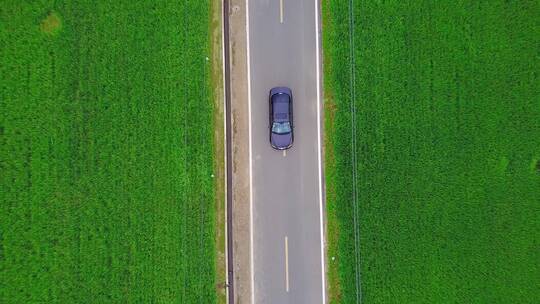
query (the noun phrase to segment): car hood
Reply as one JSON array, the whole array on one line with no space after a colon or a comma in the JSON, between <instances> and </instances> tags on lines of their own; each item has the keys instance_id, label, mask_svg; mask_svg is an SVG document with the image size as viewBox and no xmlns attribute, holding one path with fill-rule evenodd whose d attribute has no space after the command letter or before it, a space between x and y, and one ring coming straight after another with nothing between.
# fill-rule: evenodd
<instances>
[{"instance_id":1,"label":"car hood","mask_svg":"<svg viewBox=\"0 0 540 304\"><path fill-rule=\"evenodd\" d=\"M289 148L292 144L292 133L282 134L271 133L271 142L272 146L278 149L285 149Z\"/></svg>"}]
</instances>

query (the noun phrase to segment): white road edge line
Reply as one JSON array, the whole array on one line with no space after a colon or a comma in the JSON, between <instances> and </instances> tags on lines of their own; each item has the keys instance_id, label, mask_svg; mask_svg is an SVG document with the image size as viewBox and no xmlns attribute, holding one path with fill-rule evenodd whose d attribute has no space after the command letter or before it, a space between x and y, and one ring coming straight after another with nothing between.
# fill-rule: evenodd
<instances>
[{"instance_id":1,"label":"white road edge line","mask_svg":"<svg viewBox=\"0 0 540 304\"><path fill-rule=\"evenodd\" d=\"M280 0L280 23L283 23L283 0Z\"/></svg>"},{"instance_id":2,"label":"white road edge line","mask_svg":"<svg viewBox=\"0 0 540 304\"><path fill-rule=\"evenodd\" d=\"M252 169L252 124L251 101L251 79L250 56L250 42L249 19L249 0L246 0L245 4L246 22L246 32L247 64L247 79L248 101L248 111L249 113L248 118L249 150L249 181L250 223L250 261L251 283L251 303L254 304L255 302L254 268L254 236L253 227L254 229L253 220L253 192Z\"/></svg>"},{"instance_id":3,"label":"white road edge line","mask_svg":"<svg viewBox=\"0 0 540 304\"><path fill-rule=\"evenodd\" d=\"M221 22L221 36L222 58L222 65L223 107L223 129L224 127L223 141L226 146L227 140L227 132L226 123L227 119L226 114L226 93L225 74L226 76L225 67L225 40L224 15L224 10L223 3L222 1L220 6ZM228 250L227 246L228 242L227 215L227 195L228 191L227 186L227 150L225 145L224 152L224 186L225 202L224 215L225 219L224 223L225 229L225 274L226 286L230 286L229 277L228 272L230 265L228 265ZM229 288L226 288L226 298L229 299Z\"/></svg>"},{"instance_id":4,"label":"white road edge line","mask_svg":"<svg viewBox=\"0 0 540 304\"><path fill-rule=\"evenodd\" d=\"M289 292L289 270L288 251L288 238L289 237L285 236L285 274L286 288L286 292Z\"/></svg>"},{"instance_id":5,"label":"white road edge line","mask_svg":"<svg viewBox=\"0 0 540 304\"><path fill-rule=\"evenodd\" d=\"M321 151L322 148L321 143L321 115L320 117L321 105L320 98L321 92L320 83L321 79L320 74L320 57L319 20L319 11L318 0L314 0L315 8L315 20L316 42L316 76L317 86L316 84L317 92L317 119L318 141L318 161L319 183L319 203L320 227L321 249L321 267L322 299L322 303L326 304L325 277L325 263L324 240L323 206L322 187L322 174Z\"/></svg>"}]
</instances>

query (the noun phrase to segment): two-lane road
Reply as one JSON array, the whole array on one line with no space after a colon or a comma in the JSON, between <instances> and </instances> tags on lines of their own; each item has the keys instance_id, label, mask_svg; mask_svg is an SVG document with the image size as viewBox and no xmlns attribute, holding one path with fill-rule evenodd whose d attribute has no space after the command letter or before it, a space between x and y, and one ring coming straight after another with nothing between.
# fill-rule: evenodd
<instances>
[{"instance_id":1,"label":"two-lane road","mask_svg":"<svg viewBox=\"0 0 540 304\"><path fill-rule=\"evenodd\" d=\"M320 134L320 107L318 9L316 0L247 0L248 57L250 106L250 155L252 234L252 295L254 303L281 303L308 304L325 303L322 202ZM268 92L274 86L286 86L292 88L295 130L295 141L293 147L285 153L271 149L268 137Z\"/></svg>"}]
</instances>

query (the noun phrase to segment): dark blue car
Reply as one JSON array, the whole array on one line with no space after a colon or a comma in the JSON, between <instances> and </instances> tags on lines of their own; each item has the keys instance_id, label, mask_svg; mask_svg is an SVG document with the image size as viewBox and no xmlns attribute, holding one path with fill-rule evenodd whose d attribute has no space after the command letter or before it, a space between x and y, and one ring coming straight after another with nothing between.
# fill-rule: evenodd
<instances>
[{"instance_id":1,"label":"dark blue car","mask_svg":"<svg viewBox=\"0 0 540 304\"><path fill-rule=\"evenodd\" d=\"M271 145L274 149L283 150L290 148L293 143L293 121L292 98L292 93L290 89L286 87L276 87L270 90L269 99L269 118L270 140Z\"/></svg>"}]
</instances>

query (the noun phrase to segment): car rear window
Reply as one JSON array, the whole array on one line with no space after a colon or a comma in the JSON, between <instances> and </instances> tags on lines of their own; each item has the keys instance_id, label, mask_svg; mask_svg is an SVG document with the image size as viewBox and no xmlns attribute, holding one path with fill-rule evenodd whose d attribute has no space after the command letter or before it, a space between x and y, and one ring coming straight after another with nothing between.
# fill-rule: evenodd
<instances>
[{"instance_id":1,"label":"car rear window","mask_svg":"<svg viewBox=\"0 0 540 304\"><path fill-rule=\"evenodd\" d=\"M289 96L286 94L276 94L272 96L272 98L274 103L288 103L289 101Z\"/></svg>"}]
</instances>

